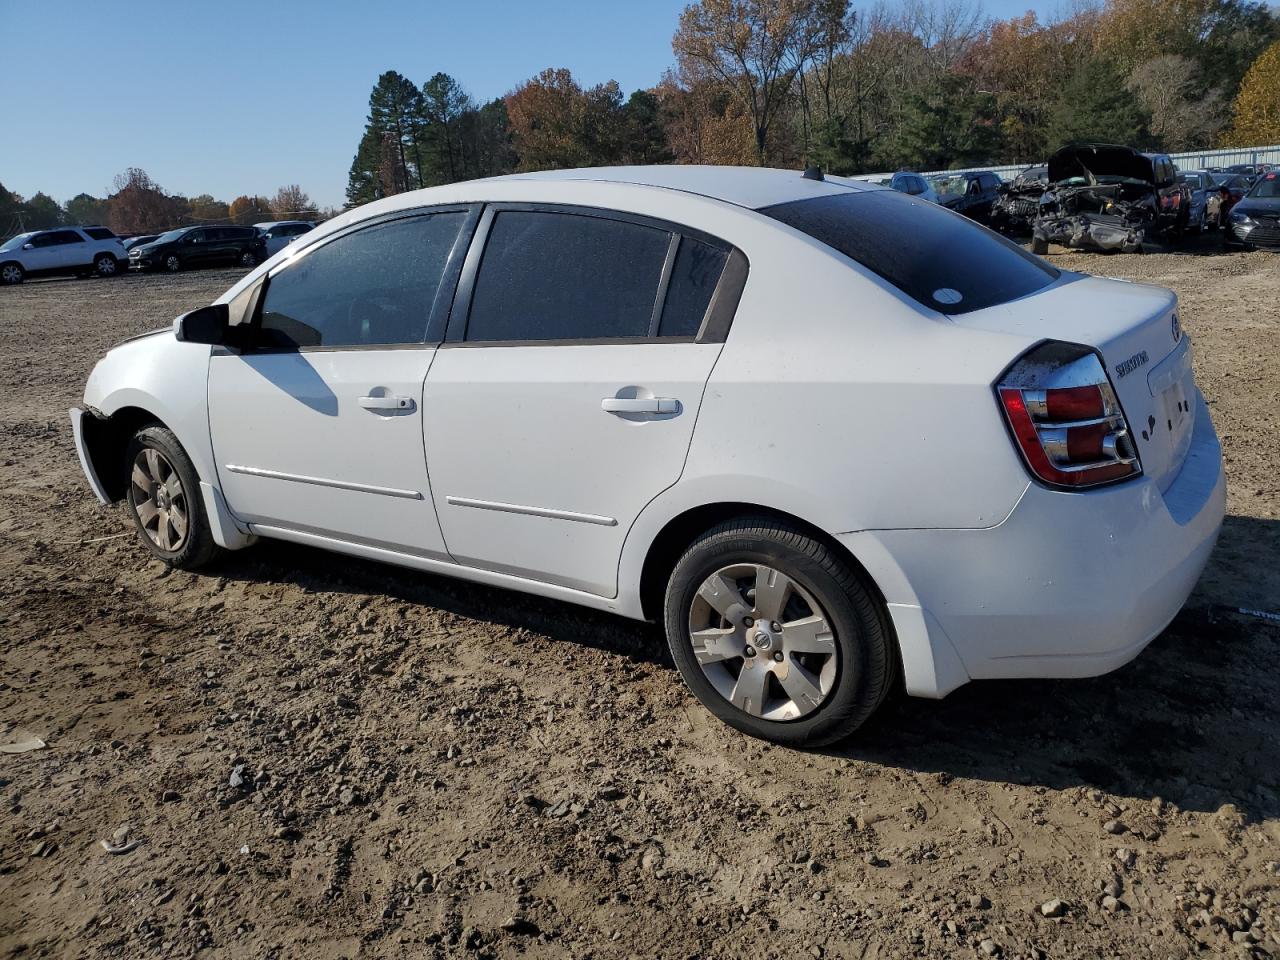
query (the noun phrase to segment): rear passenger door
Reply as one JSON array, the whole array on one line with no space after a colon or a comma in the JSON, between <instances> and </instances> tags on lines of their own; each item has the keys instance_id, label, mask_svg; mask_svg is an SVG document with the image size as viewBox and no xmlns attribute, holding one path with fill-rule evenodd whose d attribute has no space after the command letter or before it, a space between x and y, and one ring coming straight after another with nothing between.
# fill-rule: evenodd
<instances>
[{"instance_id":1,"label":"rear passenger door","mask_svg":"<svg viewBox=\"0 0 1280 960\"><path fill-rule=\"evenodd\" d=\"M428 375L424 399L427 459L441 528L450 556L463 565L516 575L608 597L616 594L618 560L626 533L646 503L679 479L706 382L718 356L746 275L746 258L720 241L675 226L600 210L498 205L487 208L463 273L448 332Z\"/></svg>"}]
</instances>

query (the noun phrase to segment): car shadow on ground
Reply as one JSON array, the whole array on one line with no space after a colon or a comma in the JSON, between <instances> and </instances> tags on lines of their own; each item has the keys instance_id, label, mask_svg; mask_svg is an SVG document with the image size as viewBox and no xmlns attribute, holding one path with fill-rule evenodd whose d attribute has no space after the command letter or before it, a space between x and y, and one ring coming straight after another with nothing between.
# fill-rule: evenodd
<instances>
[{"instance_id":1,"label":"car shadow on ground","mask_svg":"<svg viewBox=\"0 0 1280 960\"><path fill-rule=\"evenodd\" d=\"M1086 680L974 681L939 702L898 696L853 737L821 752L902 769L984 781L1037 785L1055 789L1092 786L1123 796L1170 801L1187 810L1210 812L1230 803L1248 820L1280 818L1280 738L1276 738L1280 678L1271 666L1280 660L1280 623L1237 613L1226 605L1265 602L1233 592L1244 587L1232 558L1280 555L1280 521L1229 516L1208 572L1185 609L1136 661L1114 673ZM335 565L333 553L279 542L265 542L220 564L215 572L239 581L298 584L309 590L385 596L507 628L532 630L554 641L593 647L636 660L672 667L660 629L565 603L354 559Z\"/></svg>"}]
</instances>

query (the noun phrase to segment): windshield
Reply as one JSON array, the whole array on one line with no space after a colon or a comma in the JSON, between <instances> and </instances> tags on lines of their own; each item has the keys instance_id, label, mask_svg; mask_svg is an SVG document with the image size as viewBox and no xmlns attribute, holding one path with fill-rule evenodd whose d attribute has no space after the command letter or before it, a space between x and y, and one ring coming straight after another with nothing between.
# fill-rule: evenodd
<instances>
[{"instance_id":1,"label":"windshield","mask_svg":"<svg viewBox=\"0 0 1280 960\"><path fill-rule=\"evenodd\" d=\"M35 235L34 231L18 235L4 242L0 247L0 252L5 252L21 248L27 242Z\"/></svg>"},{"instance_id":2,"label":"windshield","mask_svg":"<svg viewBox=\"0 0 1280 960\"><path fill-rule=\"evenodd\" d=\"M867 268L922 305L945 314L963 314L1027 296L1052 283L1059 275L1055 269L1002 237L945 208L893 191L865 191L794 201L762 208L759 212L799 230Z\"/></svg>"},{"instance_id":3,"label":"windshield","mask_svg":"<svg viewBox=\"0 0 1280 960\"><path fill-rule=\"evenodd\" d=\"M174 242L188 232L191 228L180 228L174 230L168 231L156 237L155 242L162 243L167 243Z\"/></svg>"},{"instance_id":4,"label":"windshield","mask_svg":"<svg viewBox=\"0 0 1280 960\"><path fill-rule=\"evenodd\" d=\"M936 178L931 181L937 193L941 196L962 196L966 193L968 181L964 176L949 176Z\"/></svg>"},{"instance_id":5,"label":"windshield","mask_svg":"<svg viewBox=\"0 0 1280 960\"><path fill-rule=\"evenodd\" d=\"M1199 189L1203 186L1200 174L1193 174L1183 173L1178 176L1179 182L1189 185L1194 189Z\"/></svg>"},{"instance_id":6,"label":"windshield","mask_svg":"<svg viewBox=\"0 0 1280 960\"><path fill-rule=\"evenodd\" d=\"M1248 195L1251 198L1280 198L1280 178L1275 174L1269 174L1264 178L1259 180L1250 191Z\"/></svg>"}]
</instances>

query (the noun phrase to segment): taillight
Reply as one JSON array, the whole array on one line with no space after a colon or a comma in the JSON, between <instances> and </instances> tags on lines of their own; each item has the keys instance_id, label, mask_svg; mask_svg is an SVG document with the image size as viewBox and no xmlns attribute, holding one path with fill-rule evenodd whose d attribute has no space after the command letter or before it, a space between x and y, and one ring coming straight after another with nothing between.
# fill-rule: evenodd
<instances>
[{"instance_id":1,"label":"taillight","mask_svg":"<svg viewBox=\"0 0 1280 960\"><path fill-rule=\"evenodd\" d=\"M1083 346L1051 341L1027 353L1008 370L995 389L1018 447L1033 475L1046 484L1067 488L1078 488L1122 480L1142 472L1129 428L1103 365L1096 354Z\"/></svg>"}]
</instances>

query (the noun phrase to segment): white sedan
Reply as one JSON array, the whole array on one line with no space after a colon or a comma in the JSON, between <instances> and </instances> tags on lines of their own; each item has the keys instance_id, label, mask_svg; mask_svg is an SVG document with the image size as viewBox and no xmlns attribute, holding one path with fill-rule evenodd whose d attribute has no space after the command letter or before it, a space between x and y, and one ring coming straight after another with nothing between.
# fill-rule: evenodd
<instances>
[{"instance_id":1,"label":"white sedan","mask_svg":"<svg viewBox=\"0 0 1280 960\"><path fill-rule=\"evenodd\" d=\"M1065 272L940 206L881 187L779 170L667 166L551 172L456 184L394 196L345 213L298 239L219 298L163 330L112 349L95 367L72 420L83 470L103 503L125 500L146 550L184 569L267 536L662 622L679 672L709 710L739 729L789 745L823 744L854 731L899 684L912 695L938 698L974 678L1095 676L1132 660L1177 614L1202 572L1223 520L1225 492L1220 452L1170 290Z\"/></svg>"}]
</instances>

